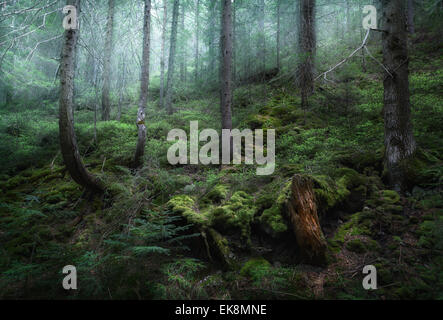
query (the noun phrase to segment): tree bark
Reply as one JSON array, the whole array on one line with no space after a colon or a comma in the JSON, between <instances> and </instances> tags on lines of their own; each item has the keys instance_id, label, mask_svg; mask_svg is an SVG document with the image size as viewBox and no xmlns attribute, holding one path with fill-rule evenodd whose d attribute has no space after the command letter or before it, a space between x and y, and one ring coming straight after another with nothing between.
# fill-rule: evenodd
<instances>
[{"instance_id":1,"label":"tree bark","mask_svg":"<svg viewBox=\"0 0 443 320\"><path fill-rule=\"evenodd\" d=\"M197 83L199 79L199 41L200 17L200 0L197 0L196 3L195 22L196 26L195 41L195 82Z\"/></svg>"},{"instance_id":2,"label":"tree bark","mask_svg":"<svg viewBox=\"0 0 443 320\"><path fill-rule=\"evenodd\" d=\"M160 106L164 108L164 99L165 71L165 46L166 42L167 22L167 0L163 0L163 11L162 26L161 47L161 60L160 65L161 69L160 82Z\"/></svg>"},{"instance_id":3,"label":"tree bark","mask_svg":"<svg viewBox=\"0 0 443 320\"><path fill-rule=\"evenodd\" d=\"M413 155L416 149L416 143L413 135L412 126L410 118L410 99L408 73L408 55L405 7L403 0L383 0L383 28L384 30L382 38L383 46L383 58L384 64L393 76L386 76L384 83L384 99L385 145L385 159L388 172L388 177L390 182L397 191L404 191L407 187L407 176L404 171L402 163Z\"/></svg>"},{"instance_id":4,"label":"tree bark","mask_svg":"<svg viewBox=\"0 0 443 320\"><path fill-rule=\"evenodd\" d=\"M281 0L277 0L277 30L276 41L277 49L276 47L277 64L277 68L279 71L281 67L280 58L280 41L281 23L281 15L280 11L281 7Z\"/></svg>"},{"instance_id":5,"label":"tree bark","mask_svg":"<svg viewBox=\"0 0 443 320\"><path fill-rule=\"evenodd\" d=\"M186 82L186 47L187 47L185 39L186 39L185 20L185 7L184 3L182 3L182 7L181 26L181 45L180 43L181 48L181 52L180 56L181 60L180 67L180 80L182 83Z\"/></svg>"},{"instance_id":6,"label":"tree bark","mask_svg":"<svg viewBox=\"0 0 443 320\"><path fill-rule=\"evenodd\" d=\"M320 226L312 183L310 179L304 176L299 175L295 175L292 180L291 191L291 196L288 205L288 210L289 216L296 238L298 246L301 251L301 256L310 263L315 264L322 265L326 263L326 250L327 246L326 241Z\"/></svg>"},{"instance_id":7,"label":"tree bark","mask_svg":"<svg viewBox=\"0 0 443 320\"><path fill-rule=\"evenodd\" d=\"M232 104L232 5L231 0L222 0L223 5L222 12L222 33L221 37L222 53L222 66L221 79L222 83L221 88L221 105L222 125L222 129L232 129L232 110L231 112Z\"/></svg>"},{"instance_id":8,"label":"tree bark","mask_svg":"<svg viewBox=\"0 0 443 320\"><path fill-rule=\"evenodd\" d=\"M259 0L258 26L259 37L258 42L258 48L259 52L258 56L260 65L260 69L259 71L262 75L262 81L264 81L264 78L266 66L266 51L265 28L265 4L264 0Z\"/></svg>"},{"instance_id":9,"label":"tree bark","mask_svg":"<svg viewBox=\"0 0 443 320\"><path fill-rule=\"evenodd\" d=\"M298 67L298 81L301 89L302 103L302 108L306 110L308 106L308 97L313 93L314 89L313 73L314 71L314 62L316 51L315 15L315 0L300 0L299 23L299 57L300 61Z\"/></svg>"},{"instance_id":10,"label":"tree bark","mask_svg":"<svg viewBox=\"0 0 443 320\"><path fill-rule=\"evenodd\" d=\"M415 32L414 15L415 15L414 8L414 0L408 0L407 14L408 18L408 30L410 34L414 34Z\"/></svg>"},{"instance_id":11,"label":"tree bark","mask_svg":"<svg viewBox=\"0 0 443 320\"><path fill-rule=\"evenodd\" d=\"M121 68L121 75L119 81L119 97L118 106L117 121L120 121L122 113L122 110L123 98L126 85L126 66L125 59L123 56L120 60Z\"/></svg>"},{"instance_id":12,"label":"tree bark","mask_svg":"<svg viewBox=\"0 0 443 320\"><path fill-rule=\"evenodd\" d=\"M173 11L173 16L171 30L171 35L169 56L168 71L166 93L166 107L168 114L173 114L172 104L173 84L174 76L175 58L176 50L177 34L177 30L179 14L179 0L174 0Z\"/></svg>"},{"instance_id":13,"label":"tree bark","mask_svg":"<svg viewBox=\"0 0 443 320\"><path fill-rule=\"evenodd\" d=\"M75 71L75 55L79 33L78 29L65 30L64 36L61 62L60 79L61 87L59 105L59 130L61 151L63 159L67 169L74 181L88 190L94 193L103 193L104 187L97 177L95 177L87 171L82 161L78 148L77 141L74 129L73 108L74 81ZM80 13L80 0L68 0L66 5L73 5L77 8L77 12Z\"/></svg>"},{"instance_id":14,"label":"tree bark","mask_svg":"<svg viewBox=\"0 0 443 320\"><path fill-rule=\"evenodd\" d=\"M211 80L211 84L212 83L212 79L214 79L215 69L215 62L217 58L216 49L216 20L216 1L210 1L209 12L210 12L209 21L209 42L208 46L209 60L209 65L208 80Z\"/></svg>"},{"instance_id":15,"label":"tree bark","mask_svg":"<svg viewBox=\"0 0 443 320\"><path fill-rule=\"evenodd\" d=\"M108 0L108 10L106 30L105 50L104 54L103 75L102 105L102 121L110 121L110 108L111 110L110 101L110 92L111 70L111 61L113 46L113 36L114 14L114 10L115 4L114 0Z\"/></svg>"},{"instance_id":16,"label":"tree bark","mask_svg":"<svg viewBox=\"0 0 443 320\"><path fill-rule=\"evenodd\" d=\"M150 36L151 14L151 0L145 0L144 9L143 38L143 51L142 56L141 79L140 81L141 85L138 110L137 116L138 138L134 159L134 167L139 167L142 165L145 148L146 136L145 113L145 109L148 97L149 77L150 55Z\"/></svg>"}]
</instances>

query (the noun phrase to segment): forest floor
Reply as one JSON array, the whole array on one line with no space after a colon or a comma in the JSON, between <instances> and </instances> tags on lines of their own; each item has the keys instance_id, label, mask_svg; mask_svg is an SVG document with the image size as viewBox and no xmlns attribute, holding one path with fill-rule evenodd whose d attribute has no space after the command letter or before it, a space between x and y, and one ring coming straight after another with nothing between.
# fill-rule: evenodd
<instances>
[{"instance_id":1,"label":"forest floor","mask_svg":"<svg viewBox=\"0 0 443 320\"><path fill-rule=\"evenodd\" d=\"M386 185L383 163L383 85L379 72L356 72L359 61L354 61L336 75L338 84L319 84L307 111L301 110L298 91L290 85L278 81L269 83L243 83L237 87L234 96L234 128L276 129L276 172L270 176L256 176L255 166L170 166L166 157L170 144L166 140L167 132L176 127L189 132L189 122L199 120L199 129L210 128L219 129L218 93L199 94L189 88L178 90L175 102L175 113L169 116L154 103L150 104L146 115L148 132L144 169L135 171L130 169L137 133L134 123L137 111L135 95L128 100L120 121L98 122L96 142L93 137L92 112L87 109L88 99L80 96L75 116L76 130L81 154L89 170L105 182L108 191L101 197L91 196L74 183L64 168L58 149L57 101L43 101L44 108L2 113L0 119L2 166L0 189L0 298L171 299L443 299L443 293L443 128L443 58L438 43L417 37L411 55L410 76L412 115L415 136L420 147L411 175L414 184L409 193L400 196ZM298 256L295 238L288 224L285 208L288 183L294 174L307 175L313 180L320 220L328 245L327 266L310 266ZM73 293L62 289L62 268L66 265L76 265L79 276L79 289ZM362 288L363 268L366 264L377 267L378 289L369 291Z\"/></svg>"}]
</instances>

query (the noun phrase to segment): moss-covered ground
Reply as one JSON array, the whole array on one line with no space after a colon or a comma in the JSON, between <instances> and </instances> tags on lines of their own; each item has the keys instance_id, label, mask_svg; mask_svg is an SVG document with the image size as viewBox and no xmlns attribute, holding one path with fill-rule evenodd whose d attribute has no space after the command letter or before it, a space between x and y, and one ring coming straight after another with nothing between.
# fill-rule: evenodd
<instances>
[{"instance_id":1,"label":"moss-covered ground","mask_svg":"<svg viewBox=\"0 0 443 320\"><path fill-rule=\"evenodd\" d=\"M374 80L375 73L339 71L337 77L351 77L352 87L340 82L334 85L321 83L310 100L310 110L301 110L298 90L286 83L238 85L234 95L234 127L276 129L276 172L270 176L256 176L254 166L242 165L222 166L170 166L167 161L167 133L175 127L189 131L189 121L199 120L199 128L221 128L217 95L194 96L191 100L175 100L176 111L171 117L153 103L147 112L147 143L143 169L136 171L129 168L138 135L134 123L136 116L136 95L124 110L121 121L99 122L97 126L97 140L94 142L92 114L86 110L76 110L76 131L81 154L89 170L103 180L107 187L105 194L99 197L88 194L73 182L63 165L58 149L57 102L47 101L45 110L1 114L0 123L1 148L0 217L0 298L84 298L127 299L148 298L171 299L443 299L443 128L443 57L431 55L432 69L424 59L429 52L418 43L412 52L410 77L412 117L420 154L409 167L414 185L406 195L399 195L386 184L383 160L382 80ZM297 248L285 211L291 176L297 173L312 177L321 224L328 243L328 264L324 269L308 265L297 258ZM79 275L79 289L74 293L62 290L62 267L75 264ZM378 290L367 291L362 288L363 265L375 265L378 272Z\"/></svg>"}]
</instances>

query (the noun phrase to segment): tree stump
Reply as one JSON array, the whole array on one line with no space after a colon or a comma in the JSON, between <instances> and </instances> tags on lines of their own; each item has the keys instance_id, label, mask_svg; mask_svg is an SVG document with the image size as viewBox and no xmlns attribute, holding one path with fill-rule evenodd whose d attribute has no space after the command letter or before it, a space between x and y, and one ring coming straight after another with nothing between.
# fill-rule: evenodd
<instances>
[{"instance_id":1,"label":"tree stump","mask_svg":"<svg viewBox=\"0 0 443 320\"><path fill-rule=\"evenodd\" d=\"M295 175L292 180L291 193L288 203L288 213L298 245L301 250L302 257L306 259L310 263L323 266L326 262L326 249L327 247L325 238L321 229L317 212L317 207L311 179L305 176Z\"/></svg>"}]
</instances>

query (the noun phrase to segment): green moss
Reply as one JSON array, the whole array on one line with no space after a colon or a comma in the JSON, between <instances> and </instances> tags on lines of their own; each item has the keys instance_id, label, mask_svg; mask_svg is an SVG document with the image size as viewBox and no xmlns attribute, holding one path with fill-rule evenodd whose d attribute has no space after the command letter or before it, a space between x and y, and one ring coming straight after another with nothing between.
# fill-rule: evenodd
<instances>
[{"instance_id":1,"label":"green moss","mask_svg":"<svg viewBox=\"0 0 443 320\"><path fill-rule=\"evenodd\" d=\"M274 129L282 126L282 124L280 120L271 116L267 115L253 114L246 120L246 124L249 128L254 129Z\"/></svg>"},{"instance_id":2,"label":"green moss","mask_svg":"<svg viewBox=\"0 0 443 320\"><path fill-rule=\"evenodd\" d=\"M265 210L264 211L260 219L263 223L271 229L271 234L276 235L287 231L288 228L282 216L282 214L281 210L278 206L274 206L270 208Z\"/></svg>"},{"instance_id":3,"label":"green moss","mask_svg":"<svg viewBox=\"0 0 443 320\"><path fill-rule=\"evenodd\" d=\"M274 237L278 237L282 233L286 232L289 229L284 218L285 214L286 206L287 201L289 197L291 188L291 183L289 180L285 185L280 191L277 195L277 197L273 205L269 208L263 211L262 215L260 216L259 220L264 230L269 234Z\"/></svg>"},{"instance_id":4,"label":"green moss","mask_svg":"<svg viewBox=\"0 0 443 320\"><path fill-rule=\"evenodd\" d=\"M331 177L323 175L313 175L312 178L314 182L314 191L316 196L317 204L319 205L319 209L324 212L331 208L335 206L344 200L350 195L350 191L346 187L345 183L346 179L340 179L334 182Z\"/></svg>"},{"instance_id":5,"label":"green moss","mask_svg":"<svg viewBox=\"0 0 443 320\"><path fill-rule=\"evenodd\" d=\"M338 176L340 177L337 182L340 185L342 185L348 189L353 189L366 184L367 183L366 178L354 170L349 168L340 168L337 172Z\"/></svg>"},{"instance_id":6,"label":"green moss","mask_svg":"<svg viewBox=\"0 0 443 320\"><path fill-rule=\"evenodd\" d=\"M178 195L170 199L167 204L168 206L173 212L182 216L190 223L200 225L204 225L204 226L208 225L209 221L206 215L196 211L195 205L195 201L190 197L186 195Z\"/></svg>"},{"instance_id":7,"label":"green moss","mask_svg":"<svg viewBox=\"0 0 443 320\"><path fill-rule=\"evenodd\" d=\"M212 228L208 228L207 232L209 237L209 242L211 245L211 252L215 254L222 262L225 268L235 268L235 257L232 253L230 249L228 240L215 230Z\"/></svg>"},{"instance_id":8,"label":"green moss","mask_svg":"<svg viewBox=\"0 0 443 320\"><path fill-rule=\"evenodd\" d=\"M391 204L395 204L400 201L400 197L398 193L396 191L390 190L383 190L381 191L381 195L383 198L384 202Z\"/></svg>"},{"instance_id":9,"label":"green moss","mask_svg":"<svg viewBox=\"0 0 443 320\"><path fill-rule=\"evenodd\" d=\"M275 198L272 194L265 192L258 197L256 201L256 205L259 211L262 211L269 208L274 204L274 200Z\"/></svg>"},{"instance_id":10,"label":"green moss","mask_svg":"<svg viewBox=\"0 0 443 320\"><path fill-rule=\"evenodd\" d=\"M215 202L219 202L226 199L229 192L229 187L225 185L216 185L205 197Z\"/></svg>"},{"instance_id":11,"label":"green moss","mask_svg":"<svg viewBox=\"0 0 443 320\"><path fill-rule=\"evenodd\" d=\"M249 277L253 280L255 281L259 280L270 271L271 267L271 265L268 261L263 258L255 258L248 260L243 266L240 271L241 276Z\"/></svg>"},{"instance_id":12,"label":"green moss","mask_svg":"<svg viewBox=\"0 0 443 320\"><path fill-rule=\"evenodd\" d=\"M253 202L253 197L242 191L239 191L234 193L230 199L221 206L215 208L210 211L210 216L211 224L216 228L223 230L237 229L241 230L241 234L249 243L250 239L250 225L257 210Z\"/></svg>"},{"instance_id":13,"label":"green moss","mask_svg":"<svg viewBox=\"0 0 443 320\"><path fill-rule=\"evenodd\" d=\"M365 253L367 250L367 249L363 242L359 239L352 239L354 240L349 240L346 244L346 248L351 251L354 252L361 254L361 253Z\"/></svg>"},{"instance_id":14,"label":"green moss","mask_svg":"<svg viewBox=\"0 0 443 320\"><path fill-rule=\"evenodd\" d=\"M354 214L350 217L349 221L341 225L337 230L334 236L330 239L328 241L330 248L333 252L338 252L343 244L344 244L347 237L352 236L364 235L369 236L371 235L371 229L373 221L370 217L371 215L365 212L359 212Z\"/></svg>"},{"instance_id":15,"label":"green moss","mask_svg":"<svg viewBox=\"0 0 443 320\"><path fill-rule=\"evenodd\" d=\"M433 170L427 170L431 167L436 165L441 167L441 162L436 158L421 148L417 148L417 149L413 156L406 159L399 163L399 166L403 172L404 172L410 186L424 184L432 182L439 180L439 174L435 175Z\"/></svg>"}]
</instances>

